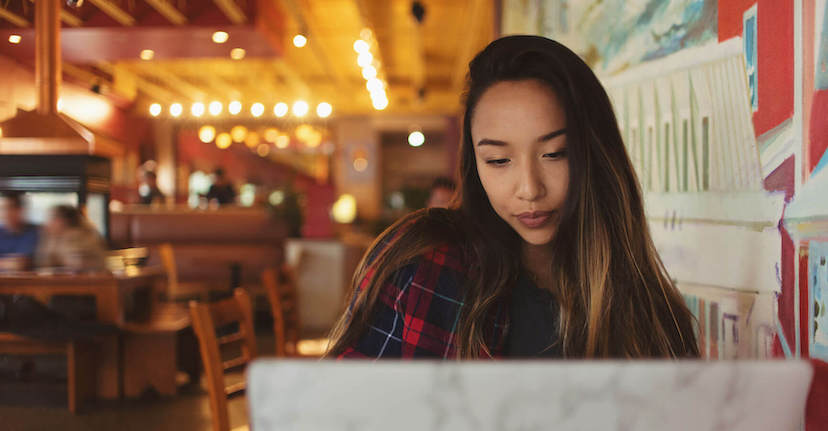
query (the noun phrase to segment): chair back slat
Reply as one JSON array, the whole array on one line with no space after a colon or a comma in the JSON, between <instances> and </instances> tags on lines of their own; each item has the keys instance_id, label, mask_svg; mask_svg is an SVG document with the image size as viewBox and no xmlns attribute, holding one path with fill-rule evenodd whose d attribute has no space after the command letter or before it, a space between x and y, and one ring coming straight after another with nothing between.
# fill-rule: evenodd
<instances>
[{"instance_id":1,"label":"chair back slat","mask_svg":"<svg viewBox=\"0 0 828 431\"><path fill-rule=\"evenodd\" d=\"M225 371L245 365L257 356L250 297L244 289L236 289L233 297L213 303L201 303L191 300L190 305L193 327L198 339L208 385L214 431L230 431L227 405L227 394L237 392L236 384L229 393L225 383ZM223 329L234 323L238 325L236 332L218 337L216 332L219 328ZM237 356L228 358L227 354L236 353L222 348L241 343L241 348Z\"/></svg>"}]
</instances>

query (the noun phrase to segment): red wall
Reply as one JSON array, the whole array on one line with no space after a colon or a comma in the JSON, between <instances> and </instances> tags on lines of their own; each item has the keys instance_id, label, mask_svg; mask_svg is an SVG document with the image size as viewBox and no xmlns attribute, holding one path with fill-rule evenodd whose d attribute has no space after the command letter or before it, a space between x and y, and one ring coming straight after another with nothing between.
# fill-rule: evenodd
<instances>
[{"instance_id":1,"label":"red wall","mask_svg":"<svg viewBox=\"0 0 828 431\"><path fill-rule=\"evenodd\" d=\"M758 108L753 117L755 134L759 136L793 116L794 63L793 65L793 2L780 0L759 0L757 10L758 38L757 42L758 56ZM742 34L743 18L744 12L758 1L754 0L719 0L718 36L720 42Z\"/></svg>"}]
</instances>

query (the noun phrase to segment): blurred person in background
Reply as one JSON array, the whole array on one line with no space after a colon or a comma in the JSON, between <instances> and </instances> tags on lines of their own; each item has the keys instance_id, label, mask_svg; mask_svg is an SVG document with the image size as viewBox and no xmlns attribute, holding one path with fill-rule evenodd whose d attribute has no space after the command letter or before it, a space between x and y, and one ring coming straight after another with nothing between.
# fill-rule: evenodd
<instances>
[{"instance_id":1,"label":"blurred person in background","mask_svg":"<svg viewBox=\"0 0 828 431\"><path fill-rule=\"evenodd\" d=\"M208 202L217 202L219 206L230 205L235 204L236 196L236 192L231 182L226 177L224 170L219 168L214 171L214 181L209 190L206 196Z\"/></svg>"},{"instance_id":2,"label":"blurred person in background","mask_svg":"<svg viewBox=\"0 0 828 431\"><path fill-rule=\"evenodd\" d=\"M37 247L39 235L38 227L25 221L25 205L23 192L4 192L0 197L0 270L25 270L31 266Z\"/></svg>"},{"instance_id":3,"label":"blurred person in background","mask_svg":"<svg viewBox=\"0 0 828 431\"><path fill-rule=\"evenodd\" d=\"M102 271L106 269L106 257L107 253L104 240L79 209L68 205L58 205L51 209L50 216L42 231L42 237L37 250L37 263L38 267L57 268L80 272L89 272Z\"/></svg>"},{"instance_id":4,"label":"blurred person in background","mask_svg":"<svg viewBox=\"0 0 828 431\"><path fill-rule=\"evenodd\" d=\"M427 207L432 208L448 208L454 194L456 187L455 183L452 179L445 177L438 177L432 185L429 198L427 203Z\"/></svg>"},{"instance_id":5,"label":"blurred person in background","mask_svg":"<svg viewBox=\"0 0 828 431\"><path fill-rule=\"evenodd\" d=\"M146 171L143 175L143 181L138 190L140 202L142 205L165 204L165 196L158 187L157 182L157 174L152 171Z\"/></svg>"}]
</instances>

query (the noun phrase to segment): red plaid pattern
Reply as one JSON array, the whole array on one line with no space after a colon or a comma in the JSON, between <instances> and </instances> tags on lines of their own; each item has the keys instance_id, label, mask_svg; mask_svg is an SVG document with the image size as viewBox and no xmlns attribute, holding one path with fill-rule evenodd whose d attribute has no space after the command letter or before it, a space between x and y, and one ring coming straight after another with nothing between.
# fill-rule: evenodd
<instances>
[{"instance_id":1,"label":"red plaid pattern","mask_svg":"<svg viewBox=\"0 0 828 431\"><path fill-rule=\"evenodd\" d=\"M340 354L338 358L456 358L456 330L464 306L462 290L466 284L468 266L464 263L459 248L448 245L441 245L426 252L396 271L386 280L382 281L378 310L365 334ZM505 338L508 307L501 303L487 325L491 330L486 333L492 355L497 357L502 355ZM360 291L365 288L374 270L370 269L358 287ZM381 244L371 252L374 257L388 243Z\"/></svg>"}]
</instances>

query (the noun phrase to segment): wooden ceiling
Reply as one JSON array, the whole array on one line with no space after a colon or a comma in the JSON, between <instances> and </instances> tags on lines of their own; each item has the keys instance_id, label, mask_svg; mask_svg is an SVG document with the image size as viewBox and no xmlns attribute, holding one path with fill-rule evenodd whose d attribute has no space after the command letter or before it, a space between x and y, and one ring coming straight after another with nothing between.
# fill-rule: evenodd
<instances>
[{"instance_id":1,"label":"wooden ceiling","mask_svg":"<svg viewBox=\"0 0 828 431\"><path fill-rule=\"evenodd\" d=\"M411 0L87 0L78 8L69 7L64 4L62 41L66 78L98 88L146 116L151 103L163 104L221 101L225 107L230 100L241 100L245 108L242 115L249 115L249 105L259 101L267 106L263 119L273 118L273 104L304 99L313 107L324 101L333 104L334 115L385 114L457 114L468 61L493 38L494 11L493 0L421 0L425 13L421 24L414 19ZM33 64L33 0L0 0L0 55L8 55L24 63ZM389 107L381 112L374 109L352 44L365 33L366 28L373 39L372 50L380 77L386 82ZM213 31L224 30L231 36L225 44L216 44L211 39ZM298 49L291 42L297 32L308 36L307 46ZM246 58L232 61L229 54L232 48L244 48ZM149 62L138 58L140 51L149 48L156 54ZM14 45L6 42L10 34L22 34L22 43Z\"/></svg>"}]
</instances>

